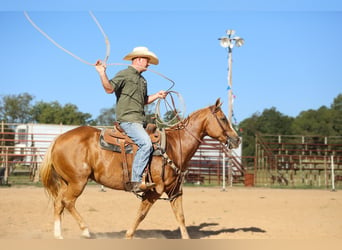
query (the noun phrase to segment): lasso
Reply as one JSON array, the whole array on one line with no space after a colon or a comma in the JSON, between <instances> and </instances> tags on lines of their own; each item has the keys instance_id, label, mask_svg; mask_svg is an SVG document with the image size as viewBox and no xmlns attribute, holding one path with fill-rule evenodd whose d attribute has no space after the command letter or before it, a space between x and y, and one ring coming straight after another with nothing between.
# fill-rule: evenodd
<instances>
[{"instance_id":1,"label":"lasso","mask_svg":"<svg viewBox=\"0 0 342 250\"><path fill-rule=\"evenodd\" d=\"M171 82L172 84L166 91L171 99L171 104L165 99L164 99L166 110L173 110L174 115L172 119L168 121L166 121L161 118L160 109L161 99L159 99L156 105L155 117L158 124L166 126L170 126L175 124L175 119L178 119L178 121L182 121L181 120L180 112L181 113L185 114L185 104L181 95L177 92L170 90L175 86L175 82L169 78L157 71L150 69L146 68L144 69L154 73L158 75ZM30 17L26 11L24 11L24 15L34 28L37 30L45 37L57 47L63 51L70 55L76 59L88 65L95 66L95 64L87 61L83 59L61 46L35 24ZM90 10L89 13L96 24L103 36L106 44L106 52L105 57L103 61L104 65L106 66L131 65L124 63L107 63L110 55L110 43L108 38L102 27L98 21L93 13ZM176 94L182 104L183 108L183 112L176 109L173 94Z\"/></svg>"}]
</instances>

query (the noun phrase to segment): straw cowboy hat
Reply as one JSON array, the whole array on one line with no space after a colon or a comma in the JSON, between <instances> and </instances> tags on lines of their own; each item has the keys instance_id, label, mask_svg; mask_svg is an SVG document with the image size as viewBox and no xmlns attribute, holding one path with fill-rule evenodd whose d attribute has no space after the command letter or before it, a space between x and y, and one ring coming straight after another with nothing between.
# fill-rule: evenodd
<instances>
[{"instance_id":1,"label":"straw cowboy hat","mask_svg":"<svg viewBox=\"0 0 342 250\"><path fill-rule=\"evenodd\" d=\"M149 51L147 47L135 47L132 52L131 52L124 57L123 59L126 60L131 60L137 57L145 57L150 59L150 61L149 61L151 64L158 65L159 61L158 57L151 51Z\"/></svg>"}]
</instances>

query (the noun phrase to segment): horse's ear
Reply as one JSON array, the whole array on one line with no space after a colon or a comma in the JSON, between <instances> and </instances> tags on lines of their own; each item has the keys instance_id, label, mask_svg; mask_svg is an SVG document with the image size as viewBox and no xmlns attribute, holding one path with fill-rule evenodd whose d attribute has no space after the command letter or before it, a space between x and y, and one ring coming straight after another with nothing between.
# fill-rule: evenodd
<instances>
[{"instance_id":1,"label":"horse's ear","mask_svg":"<svg viewBox=\"0 0 342 250\"><path fill-rule=\"evenodd\" d=\"M216 101L215 105L216 109L221 107L222 105L220 98L219 97Z\"/></svg>"},{"instance_id":2,"label":"horse's ear","mask_svg":"<svg viewBox=\"0 0 342 250\"><path fill-rule=\"evenodd\" d=\"M213 113L217 112L220 108L222 104L220 99L219 97L216 101L215 105L212 106L212 110L211 110Z\"/></svg>"}]
</instances>

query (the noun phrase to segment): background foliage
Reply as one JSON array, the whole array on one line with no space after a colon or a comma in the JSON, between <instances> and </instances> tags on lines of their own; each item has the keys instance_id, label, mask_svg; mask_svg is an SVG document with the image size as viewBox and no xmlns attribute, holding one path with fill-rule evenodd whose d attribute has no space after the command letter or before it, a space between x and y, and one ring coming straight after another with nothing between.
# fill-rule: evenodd
<instances>
[{"instance_id":1,"label":"background foliage","mask_svg":"<svg viewBox=\"0 0 342 250\"><path fill-rule=\"evenodd\" d=\"M255 137L255 133L278 135L309 135L338 136L342 136L342 94L338 94L334 99L329 107L323 106L316 110L311 109L302 112L296 117L290 117L281 113L274 107L265 110L261 113L255 113L250 117L244 120L237 126L243 139L243 156L249 156L254 155ZM52 102L46 102L40 101L33 104L34 96L24 92L24 94L3 96L0 100L0 120L9 123L39 123L75 125L112 125L115 118L115 106L107 108L101 110L100 115L96 118L92 118L91 114L79 111L77 106L70 103L62 105L56 101ZM154 104L146 106L147 122L154 123ZM164 118L165 121L172 119L172 112L167 112Z\"/></svg>"},{"instance_id":2,"label":"background foliage","mask_svg":"<svg viewBox=\"0 0 342 250\"><path fill-rule=\"evenodd\" d=\"M342 136L342 94L338 94L334 99L330 107L323 106L316 110L311 109L306 111L302 111L297 117L290 117L282 114L273 107L269 109L265 109L262 113L255 113L251 117L244 120L239 124L240 131L243 138L243 155L246 156L254 155L255 141L254 137L256 133L275 135L310 135L333 136Z\"/></svg>"}]
</instances>

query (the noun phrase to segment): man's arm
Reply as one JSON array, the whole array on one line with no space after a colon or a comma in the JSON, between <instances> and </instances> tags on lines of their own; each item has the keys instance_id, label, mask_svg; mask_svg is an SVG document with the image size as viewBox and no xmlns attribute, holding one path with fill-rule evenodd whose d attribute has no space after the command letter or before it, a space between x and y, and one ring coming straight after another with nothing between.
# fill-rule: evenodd
<instances>
[{"instance_id":1,"label":"man's arm","mask_svg":"<svg viewBox=\"0 0 342 250\"><path fill-rule=\"evenodd\" d=\"M167 95L167 92L162 90L152 95L149 95L146 101L146 104L149 104L160 98L164 99Z\"/></svg>"},{"instance_id":2,"label":"man's arm","mask_svg":"<svg viewBox=\"0 0 342 250\"><path fill-rule=\"evenodd\" d=\"M114 92L114 88L113 87L110 83L106 73L106 65L103 64L101 60L98 60L95 65L95 67L97 71L99 74L102 85L106 92L107 93L112 93Z\"/></svg>"}]
</instances>

